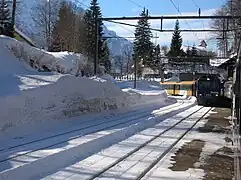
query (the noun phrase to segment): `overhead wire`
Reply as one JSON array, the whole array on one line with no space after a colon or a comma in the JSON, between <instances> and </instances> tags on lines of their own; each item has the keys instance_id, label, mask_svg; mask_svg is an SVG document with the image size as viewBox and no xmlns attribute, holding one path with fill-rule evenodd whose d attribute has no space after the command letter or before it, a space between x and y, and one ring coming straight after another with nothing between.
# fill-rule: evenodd
<instances>
[{"instance_id":1,"label":"overhead wire","mask_svg":"<svg viewBox=\"0 0 241 180\"><path fill-rule=\"evenodd\" d=\"M143 6L132 0L126 0L137 6L141 8L145 8L145 6ZM158 36L154 37L152 38L158 38L156 37ZM146 9L150 10L148 8ZM137 26L135 26L135 27L139 27ZM149 11L149 12L150 12L151 11ZM133 26L133 27L134 27L134 26Z\"/></svg>"},{"instance_id":2,"label":"overhead wire","mask_svg":"<svg viewBox=\"0 0 241 180\"><path fill-rule=\"evenodd\" d=\"M119 26L128 31L132 33L133 34L135 34L135 32L129 29L124 26L122 26L125 25L124 22L123 24L124 25L119 24L118 23ZM144 8L144 6L142 6L136 2L132 0L128 0L128 1L137 6L141 8Z\"/></svg>"},{"instance_id":3,"label":"overhead wire","mask_svg":"<svg viewBox=\"0 0 241 180\"><path fill-rule=\"evenodd\" d=\"M80 1L80 0L77 2L79 3L85 7L88 8L90 7L88 6L83 3L85 0ZM119 24L119 26L128 31L132 33L134 33L134 32L127 28L122 25ZM116 37L118 37L117 35Z\"/></svg>"},{"instance_id":4,"label":"overhead wire","mask_svg":"<svg viewBox=\"0 0 241 180\"><path fill-rule=\"evenodd\" d=\"M192 1L196 7L200 10L201 10L200 6L197 4L195 0L192 0ZM205 26L202 20L201 20L203 28L205 28ZM205 39L207 39L207 35L208 34L204 33L205 37Z\"/></svg>"},{"instance_id":5,"label":"overhead wire","mask_svg":"<svg viewBox=\"0 0 241 180\"><path fill-rule=\"evenodd\" d=\"M181 15L182 15L181 11L179 9L173 1L174 0L170 0L170 1L175 8L179 13ZM188 20L184 20L190 30L192 30L192 29L187 21ZM194 36L195 35L198 40L199 40L199 39L196 33L193 32Z\"/></svg>"},{"instance_id":6,"label":"overhead wire","mask_svg":"<svg viewBox=\"0 0 241 180\"><path fill-rule=\"evenodd\" d=\"M133 4L134 4L139 7L142 8L143 8L145 7L132 0L127 0L130 2Z\"/></svg>"}]
</instances>

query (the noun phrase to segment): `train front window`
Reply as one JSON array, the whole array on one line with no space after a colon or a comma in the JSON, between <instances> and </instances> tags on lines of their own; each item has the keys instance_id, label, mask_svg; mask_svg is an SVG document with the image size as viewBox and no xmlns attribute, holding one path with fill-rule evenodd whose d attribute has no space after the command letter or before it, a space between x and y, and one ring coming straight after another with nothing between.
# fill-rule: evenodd
<instances>
[{"instance_id":1,"label":"train front window","mask_svg":"<svg viewBox=\"0 0 241 180\"><path fill-rule=\"evenodd\" d=\"M216 83L212 81L202 81L204 82L200 81L199 84L199 89L202 90L209 90L211 91L214 90L212 91L219 90L220 88L219 84Z\"/></svg>"}]
</instances>

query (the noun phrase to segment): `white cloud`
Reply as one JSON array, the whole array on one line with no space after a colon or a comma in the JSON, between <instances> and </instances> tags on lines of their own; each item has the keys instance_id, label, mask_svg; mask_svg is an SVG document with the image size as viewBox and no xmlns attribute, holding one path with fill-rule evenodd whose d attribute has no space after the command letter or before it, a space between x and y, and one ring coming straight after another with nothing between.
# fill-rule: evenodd
<instances>
[{"instance_id":1,"label":"white cloud","mask_svg":"<svg viewBox=\"0 0 241 180\"><path fill-rule=\"evenodd\" d=\"M188 45L192 46L194 44L198 45L199 44L199 40L203 39L207 41L212 35L211 33L205 32L182 32L183 42L184 45ZM211 28L209 26L210 20L185 20L179 20L181 29L189 29L190 26L193 29L207 29ZM115 31L118 35L123 37L130 36L134 36L135 27L128 26L115 24L113 23L106 23L108 29ZM157 41L160 44L170 45L172 34L172 32L159 32L153 31L153 33L154 37L157 33L158 39L153 39L153 43ZM164 20L163 23L163 29L173 29L175 24L175 20ZM161 24L160 26L161 21L159 20L150 20L151 27L154 28L160 29ZM203 15L212 15L215 11L215 9L207 9L200 14ZM182 15L189 16L193 16L197 15L197 12L185 12L187 13L182 13ZM137 21L132 20L130 21L118 21L121 22L136 25ZM178 14L174 14L172 15L164 15L167 16L181 16ZM160 15L152 15L155 16L162 16Z\"/></svg>"}]
</instances>

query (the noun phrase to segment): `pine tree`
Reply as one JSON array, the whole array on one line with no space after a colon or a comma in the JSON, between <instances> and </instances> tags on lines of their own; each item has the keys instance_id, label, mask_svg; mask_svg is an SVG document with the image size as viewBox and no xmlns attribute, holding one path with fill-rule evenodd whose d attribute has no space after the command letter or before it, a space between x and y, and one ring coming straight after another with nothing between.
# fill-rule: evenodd
<instances>
[{"instance_id":1,"label":"pine tree","mask_svg":"<svg viewBox=\"0 0 241 180\"><path fill-rule=\"evenodd\" d=\"M192 50L191 52L189 45L186 52L187 57L191 57L192 55Z\"/></svg>"},{"instance_id":2,"label":"pine tree","mask_svg":"<svg viewBox=\"0 0 241 180\"><path fill-rule=\"evenodd\" d=\"M110 53L109 50L107 43L104 43L101 50L101 55L100 64L104 66L107 73L110 73L111 69Z\"/></svg>"},{"instance_id":3,"label":"pine tree","mask_svg":"<svg viewBox=\"0 0 241 180\"><path fill-rule=\"evenodd\" d=\"M153 61L152 68L153 70L157 70L159 67L161 63L161 49L159 43L156 47L155 45L153 56Z\"/></svg>"},{"instance_id":4,"label":"pine tree","mask_svg":"<svg viewBox=\"0 0 241 180\"><path fill-rule=\"evenodd\" d=\"M7 23L10 23L11 18L10 14L10 10L8 6L8 4L6 0L0 0L0 27L4 27Z\"/></svg>"},{"instance_id":5,"label":"pine tree","mask_svg":"<svg viewBox=\"0 0 241 180\"><path fill-rule=\"evenodd\" d=\"M75 47L75 51L78 53L84 54L84 46L85 48L84 42L85 36L84 38L85 27L82 13L81 12L77 12L76 17L76 32Z\"/></svg>"},{"instance_id":6,"label":"pine tree","mask_svg":"<svg viewBox=\"0 0 241 180\"><path fill-rule=\"evenodd\" d=\"M191 48L191 53L192 57L196 57L197 55L197 49L193 44L192 50Z\"/></svg>"},{"instance_id":7,"label":"pine tree","mask_svg":"<svg viewBox=\"0 0 241 180\"><path fill-rule=\"evenodd\" d=\"M102 48L103 42L102 38L103 34L103 29L102 27L103 23L99 18L103 17L102 16L101 10L97 1L98 0L92 0L90 4L90 8L88 9L87 10L84 16L85 26L85 54L89 57L93 59L95 55L96 43L96 24L98 24L98 27L97 26L98 31L98 35L99 39L98 46L99 47L98 52L98 58L101 59L101 54L103 53L100 53ZM98 19L98 23L97 22Z\"/></svg>"},{"instance_id":8,"label":"pine tree","mask_svg":"<svg viewBox=\"0 0 241 180\"><path fill-rule=\"evenodd\" d=\"M51 34L52 41L51 50L54 51L74 51L75 47L74 38L75 40L75 15L73 11L73 7L71 3L69 2L63 1L59 10L59 15L58 19L55 24Z\"/></svg>"},{"instance_id":9,"label":"pine tree","mask_svg":"<svg viewBox=\"0 0 241 180\"><path fill-rule=\"evenodd\" d=\"M57 22L52 31L51 37L52 37L51 47L50 45L49 50L50 51L54 52L58 52L62 51L62 48L61 37L58 31L58 26L57 28L58 23Z\"/></svg>"},{"instance_id":10,"label":"pine tree","mask_svg":"<svg viewBox=\"0 0 241 180\"><path fill-rule=\"evenodd\" d=\"M14 29L11 23L11 21L10 10L8 6L8 2L5 0L0 0L0 34L3 34L7 36L14 37Z\"/></svg>"},{"instance_id":11,"label":"pine tree","mask_svg":"<svg viewBox=\"0 0 241 180\"><path fill-rule=\"evenodd\" d=\"M168 54L168 56L176 57L180 56L184 56L185 53L184 52L181 47L182 47L182 38L180 33L181 33L179 29L180 29L179 25L179 21L177 19L175 26L174 32L172 38L170 50ZM173 61L172 59L169 60Z\"/></svg>"},{"instance_id":12,"label":"pine tree","mask_svg":"<svg viewBox=\"0 0 241 180\"><path fill-rule=\"evenodd\" d=\"M144 17L148 17L148 11L145 10L145 7L140 16L145 18L139 20L138 23L137 27L135 31L134 49L134 53L133 58L137 60L137 63L138 67L137 67L139 77L141 74L141 64L142 62L144 66L148 66L150 67L152 62L153 44L151 41L152 33L150 29L150 25L147 18Z\"/></svg>"}]
</instances>

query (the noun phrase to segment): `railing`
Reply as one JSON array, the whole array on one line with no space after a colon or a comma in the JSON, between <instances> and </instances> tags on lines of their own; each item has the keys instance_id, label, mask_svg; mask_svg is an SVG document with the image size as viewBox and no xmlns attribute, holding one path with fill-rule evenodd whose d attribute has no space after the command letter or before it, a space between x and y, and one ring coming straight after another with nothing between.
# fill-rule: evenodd
<instances>
[{"instance_id":1,"label":"railing","mask_svg":"<svg viewBox=\"0 0 241 180\"><path fill-rule=\"evenodd\" d=\"M233 140L235 148L234 157L234 168L235 180L240 180L241 178L241 169L240 165L241 155L241 124L240 126L241 120L241 91L240 93L241 87L241 57L240 54L237 58L236 68L235 69L233 81L233 92L234 90L233 97L232 119L233 121Z\"/></svg>"}]
</instances>

